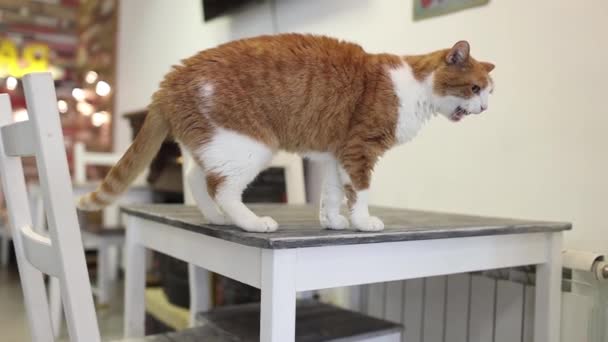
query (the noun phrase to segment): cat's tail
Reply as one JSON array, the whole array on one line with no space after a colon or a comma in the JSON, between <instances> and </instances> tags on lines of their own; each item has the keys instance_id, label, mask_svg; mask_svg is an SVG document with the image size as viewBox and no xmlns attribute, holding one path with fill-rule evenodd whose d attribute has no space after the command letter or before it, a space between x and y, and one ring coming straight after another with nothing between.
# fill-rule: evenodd
<instances>
[{"instance_id":1,"label":"cat's tail","mask_svg":"<svg viewBox=\"0 0 608 342\"><path fill-rule=\"evenodd\" d=\"M169 131L169 126L162 114L155 108L151 106L143 125L130 147L117 163L110 171L96 190L81 197L78 201L77 206L79 209L91 211L101 209L112 203L118 196L122 194L137 177L150 163L159 150Z\"/></svg>"}]
</instances>

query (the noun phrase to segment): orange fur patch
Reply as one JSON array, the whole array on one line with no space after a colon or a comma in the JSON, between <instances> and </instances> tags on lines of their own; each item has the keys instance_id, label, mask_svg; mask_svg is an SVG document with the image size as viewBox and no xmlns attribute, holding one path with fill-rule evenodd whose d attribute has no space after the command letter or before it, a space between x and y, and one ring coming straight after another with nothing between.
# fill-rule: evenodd
<instances>
[{"instance_id":1,"label":"orange fur patch","mask_svg":"<svg viewBox=\"0 0 608 342\"><path fill-rule=\"evenodd\" d=\"M344 190L347 200L347 207L351 210L355 203L356 202L357 196L355 191L351 185L346 185L344 186Z\"/></svg>"},{"instance_id":2,"label":"orange fur patch","mask_svg":"<svg viewBox=\"0 0 608 342\"><path fill-rule=\"evenodd\" d=\"M224 182L225 178L225 176L219 175L215 173L209 172L211 173L207 173L206 177L207 189L209 194L211 198L215 198L217 191L218 187Z\"/></svg>"}]
</instances>

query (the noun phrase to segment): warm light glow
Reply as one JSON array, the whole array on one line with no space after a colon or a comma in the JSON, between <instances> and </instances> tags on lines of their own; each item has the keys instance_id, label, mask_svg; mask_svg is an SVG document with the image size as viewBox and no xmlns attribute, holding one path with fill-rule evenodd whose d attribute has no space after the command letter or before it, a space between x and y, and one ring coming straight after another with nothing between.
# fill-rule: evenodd
<instances>
[{"instance_id":1,"label":"warm light glow","mask_svg":"<svg viewBox=\"0 0 608 342\"><path fill-rule=\"evenodd\" d=\"M78 101L83 101L85 98L85 93L83 89L79 88L74 88L72 91L72 96Z\"/></svg>"},{"instance_id":2,"label":"warm light glow","mask_svg":"<svg viewBox=\"0 0 608 342\"><path fill-rule=\"evenodd\" d=\"M68 112L68 103L64 100L58 100L57 105L58 105L58 109L60 113L64 114Z\"/></svg>"},{"instance_id":3,"label":"warm light glow","mask_svg":"<svg viewBox=\"0 0 608 342\"><path fill-rule=\"evenodd\" d=\"M95 88L96 93L100 96L106 96L110 93L111 89L110 85L106 82L104 81L99 81L96 86L96 90Z\"/></svg>"},{"instance_id":4,"label":"warm light glow","mask_svg":"<svg viewBox=\"0 0 608 342\"><path fill-rule=\"evenodd\" d=\"M94 107L90 104L86 102L82 101L81 101L77 103L76 108L82 115L89 116L94 112Z\"/></svg>"},{"instance_id":5,"label":"warm light glow","mask_svg":"<svg viewBox=\"0 0 608 342\"><path fill-rule=\"evenodd\" d=\"M88 71L85 76L85 81L89 84L93 84L98 78L98 74L94 71L90 70L92 71Z\"/></svg>"},{"instance_id":6,"label":"warm light glow","mask_svg":"<svg viewBox=\"0 0 608 342\"><path fill-rule=\"evenodd\" d=\"M17 86L18 82L18 81L15 77L9 76L6 80L6 88L9 90L15 90Z\"/></svg>"},{"instance_id":7,"label":"warm light glow","mask_svg":"<svg viewBox=\"0 0 608 342\"><path fill-rule=\"evenodd\" d=\"M27 110L25 109L19 109L14 112L14 119L16 122L25 121L29 119Z\"/></svg>"},{"instance_id":8,"label":"warm light glow","mask_svg":"<svg viewBox=\"0 0 608 342\"><path fill-rule=\"evenodd\" d=\"M97 127L101 126L109 121L109 113L105 111L100 111L102 112L97 112L92 115L91 120L93 125Z\"/></svg>"}]
</instances>

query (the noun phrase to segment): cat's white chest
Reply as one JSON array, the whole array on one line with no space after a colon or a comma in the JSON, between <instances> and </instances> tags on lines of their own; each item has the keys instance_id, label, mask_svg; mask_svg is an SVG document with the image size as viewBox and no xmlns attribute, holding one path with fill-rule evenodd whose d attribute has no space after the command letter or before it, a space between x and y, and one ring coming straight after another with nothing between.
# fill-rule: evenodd
<instances>
[{"instance_id":1,"label":"cat's white chest","mask_svg":"<svg viewBox=\"0 0 608 342\"><path fill-rule=\"evenodd\" d=\"M402 144L411 141L418 133L426 121L432 116L433 112L429 97L429 80L421 81L416 80L409 65L405 63L401 67L391 70L390 75L394 85L395 92L399 99L398 118L395 133L397 144Z\"/></svg>"}]
</instances>

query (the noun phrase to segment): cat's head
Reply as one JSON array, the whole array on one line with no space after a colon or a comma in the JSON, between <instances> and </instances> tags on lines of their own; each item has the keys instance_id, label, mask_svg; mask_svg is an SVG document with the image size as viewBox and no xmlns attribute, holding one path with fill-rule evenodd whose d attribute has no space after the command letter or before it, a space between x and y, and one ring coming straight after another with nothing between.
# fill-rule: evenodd
<instances>
[{"instance_id":1,"label":"cat's head","mask_svg":"<svg viewBox=\"0 0 608 342\"><path fill-rule=\"evenodd\" d=\"M439 51L439 60L433 73L433 91L432 100L436 111L444 115L453 121L459 121L468 114L479 114L488 108L489 95L493 92L494 85L489 73L495 68L492 63L476 61L470 54L470 47L467 41L459 41L450 49Z\"/></svg>"}]
</instances>

